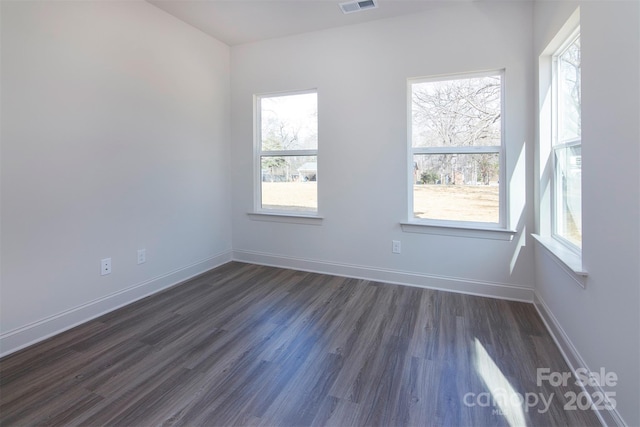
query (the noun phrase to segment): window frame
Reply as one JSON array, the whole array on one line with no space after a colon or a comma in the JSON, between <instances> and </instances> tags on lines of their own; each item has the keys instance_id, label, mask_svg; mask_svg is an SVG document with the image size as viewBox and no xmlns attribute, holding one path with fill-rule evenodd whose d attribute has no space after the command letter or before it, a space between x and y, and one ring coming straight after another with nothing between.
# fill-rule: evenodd
<instances>
[{"instance_id":1,"label":"window frame","mask_svg":"<svg viewBox=\"0 0 640 427\"><path fill-rule=\"evenodd\" d=\"M559 223L561 222L562 211L560 199L562 195L558 187L563 184L557 175L558 166L557 161L558 157L557 153L568 148L582 147L582 135L578 138L563 140L559 137L560 129L560 118L561 108L559 104L561 101L559 91L560 61L559 59L576 40L580 39L581 35L580 30L580 26L578 23L564 39L555 51L551 55L551 87L552 100L551 105L551 141L550 154L551 160L550 191L551 195L550 200L550 222L551 226L550 231L551 237L576 255L581 256L582 248L565 237L558 232ZM582 189L582 178L580 178L580 185ZM581 231L581 244L582 242L582 228ZM580 102L580 110L582 107L582 102ZM582 196L580 202L582 205Z\"/></svg>"},{"instance_id":2,"label":"window frame","mask_svg":"<svg viewBox=\"0 0 640 427\"><path fill-rule=\"evenodd\" d=\"M434 234L442 234L442 230L447 229L452 230L443 234L466 235L471 230L471 237L483 237L483 229L489 231L484 237L510 240L515 232L509 229L508 218L508 200L506 180L506 147L505 126L506 122L505 93L505 68L489 70L411 78L407 80L407 172L408 206L407 211L408 221L402 224L404 231ZM413 85L419 83L458 80L500 76L500 107L501 111L500 136L500 146L447 147L413 147ZM490 222L419 218L414 216L414 156L422 154L430 155L435 154L485 154L483 153L498 154L499 174L499 205L498 209L499 219L498 223ZM501 232L506 232L503 236Z\"/></svg>"},{"instance_id":3,"label":"window frame","mask_svg":"<svg viewBox=\"0 0 640 427\"><path fill-rule=\"evenodd\" d=\"M554 126L554 70L553 57L573 40L574 34L579 33L581 21L579 5L568 18L540 54L538 58L538 88L537 107L538 111L537 124L538 132L536 144L536 177L535 181L536 191L536 232L531 235L540 247L580 288L585 289L589 274L583 262L582 255L582 250L576 251L561 240L553 236L554 227L553 220L552 194L555 183L553 180L554 170L553 160L554 152L552 148L555 130Z\"/></svg>"},{"instance_id":4,"label":"window frame","mask_svg":"<svg viewBox=\"0 0 640 427\"><path fill-rule=\"evenodd\" d=\"M255 94L253 98L254 116L253 172L254 176L253 183L254 190L253 205L253 210L250 214L254 220L279 221L278 216L287 222L300 222L295 219L300 217L304 222L306 217L311 220L322 219L319 213L320 208L319 197L320 186L319 181L319 145L320 133L318 128L318 140L315 149L277 150L263 150L262 143L262 99L309 94L316 94L316 123L319 128L319 101L317 88L275 92ZM298 156L315 157L317 166L316 177L317 192L316 197L316 211L302 211L264 208L262 202L262 157L296 157Z\"/></svg>"}]
</instances>

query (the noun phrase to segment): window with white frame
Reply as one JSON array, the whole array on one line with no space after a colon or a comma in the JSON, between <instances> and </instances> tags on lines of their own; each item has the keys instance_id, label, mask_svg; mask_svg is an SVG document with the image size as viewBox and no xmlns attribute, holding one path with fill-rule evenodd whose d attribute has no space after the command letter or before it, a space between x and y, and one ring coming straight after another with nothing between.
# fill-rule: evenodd
<instances>
[{"instance_id":1,"label":"window with white frame","mask_svg":"<svg viewBox=\"0 0 640 427\"><path fill-rule=\"evenodd\" d=\"M255 161L256 173L256 212L314 215L318 212L317 184L318 180L318 124L317 91L305 91L256 96L256 156Z\"/></svg>"},{"instance_id":2,"label":"window with white frame","mask_svg":"<svg viewBox=\"0 0 640 427\"><path fill-rule=\"evenodd\" d=\"M579 27L553 56L553 115L552 120L553 126L552 149L553 174L552 195L552 217L553 235L573 249L580 250L582 245L581 181L581 56Z\"/></svg>"},{"instance_id":3,"label":"window with white frame","mask_svg":"<svg viewBox=\"0 0 640 427\"><path fill-rule=\"evenodd\" d=\"M488 72L409 80L410 123L409 127L410 217L414 221L437 225L458 225L465 224L495 228L505 228L505 201L503 171L504 146L503 133L503 71Z\"/></svg>"}]
</instances>

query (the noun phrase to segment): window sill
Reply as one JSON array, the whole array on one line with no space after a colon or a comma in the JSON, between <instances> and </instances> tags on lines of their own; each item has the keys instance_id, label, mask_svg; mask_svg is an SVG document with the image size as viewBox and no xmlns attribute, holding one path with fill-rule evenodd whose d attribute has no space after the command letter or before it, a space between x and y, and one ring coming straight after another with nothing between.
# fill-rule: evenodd
<instances>
[{"instance_id":1,"label":"window sill","mask_svg":"<svg viewBox=\"0 0 640 427\"><path fill-rule=\"evenodd\" d=\"M550 254L552 259L570 275L582 288L586 288L586 279L588 275L588 272L584 270L582 263L582 256L572 251L553 238L534 234L531 236Z\"/></svg>"},{"instance_id":2,"label":"window sill","mask_svg":"<svg viewBox=\"0 0 640 427\"><path fill-rule=\"evenodd\" d=\"M310 225L321 225L324 218L320 216L311 214L309 215L288 213L266 212L248 212L247 214L251 220L273 222L288 223Z\"/></svg>"},{"instance_id":3,"label":"window sill","mask_svg":"<svg viewBox=\"0 0 640 427\"><path fill-rule=\"evenodd\" d=\"M403 232L441 235L448 236L472 238L477 238L508 241L511 241L516 233L516 230L467 225L439 225L416 222L402 222L401 227Z\"/></svg>"}]
</instances>

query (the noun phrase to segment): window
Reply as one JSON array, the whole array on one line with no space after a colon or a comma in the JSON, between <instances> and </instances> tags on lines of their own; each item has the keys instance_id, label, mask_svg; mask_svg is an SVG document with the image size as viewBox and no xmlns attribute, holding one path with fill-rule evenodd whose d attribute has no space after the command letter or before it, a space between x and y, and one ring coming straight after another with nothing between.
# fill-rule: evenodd
<instances>
[{"instance_id":1,"label":"window","mask_svg":"<svg viewBox=\"0 0 640 427\"><path fill-rule=\"evenodd\" d=\"M553 236L577 250L581 248L582 237L581 212L581 56L579 30L576 30L563 46L556 53L553 57L553 118L552 157L553 161L552 210Z\"/></svg>"},{"instance_id":2,"label":"window","mask_svg":"<svg viewBox=\"0 0 640 427\"><path fill-rule=\"evenodd\" d=\"M312 215L317 214L318 148L317 91L256 96L257 123L256 128L256 166L257 170L256 189L256 211L261 212Z\"/></svg>"},{"instance_id":3,"label":"window","mask_svg":"<svg viewBox=\"0 0 640 427\"><path fill-rule=\"evenodd\" d=\"M579 286L585 289L588 273L583 266L582 257L581 184L582 178L581 135L581 81L580 8L576 9L539 56L538 89L538 133L536 175L535 183L538 195L537 208L539 213L536 233L532 235L546 252L556 261Z\"/></svg>"},{"instance_id":4,"label":"window","mask_svg":"<svg viewBox=\"0 0 640 427\"><path fill-rule=\"evenodd\" d=\"M539 126L537 150L536 179L538 198L536 208L538 215L537 233L531 234L547 252L583 289L586 285L585 280L588 274L582 263L582 127L581 110L582 101L580 53L580 7L576 9L538 57L538 92Z\"/></svg>"},{"instance_id":5,"label":"window","mask_svg":"<svg viewBox=\"0 0 640 427\"><path fill-rule=\"evenodd\" d=\"M505 228L503 160L503 71L469 74L441 78L417 79L409 81L410 97L410 154L409 163L411 188L410 195L410 219L435 225L447 225L453 222L488 227Z\"/></svg>"}]
</instances>

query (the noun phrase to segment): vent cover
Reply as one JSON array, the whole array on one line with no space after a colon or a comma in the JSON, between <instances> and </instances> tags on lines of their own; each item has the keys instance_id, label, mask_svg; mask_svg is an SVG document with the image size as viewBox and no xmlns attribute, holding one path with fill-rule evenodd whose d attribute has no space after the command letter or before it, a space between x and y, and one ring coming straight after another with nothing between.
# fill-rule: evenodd
<instances>
[{"instance_id":1,"label":"vent cover","mask_svg":"<svg viewBox=\"0 0 640 427\"><path fill-rule=\"evenodd\" d=\"M339 5L343 13L346 14L365 10L377 8L377 4L376 0L363 0L359 1L352 1L340 3Z\"/></svg>"}]
</instances>

